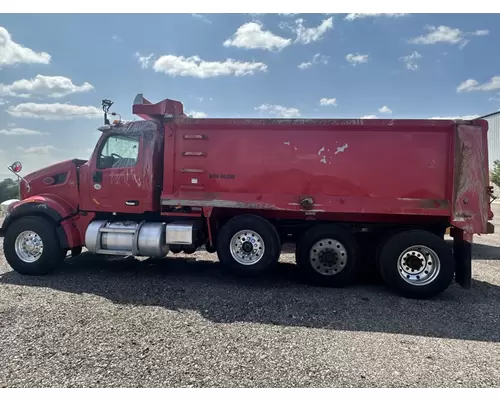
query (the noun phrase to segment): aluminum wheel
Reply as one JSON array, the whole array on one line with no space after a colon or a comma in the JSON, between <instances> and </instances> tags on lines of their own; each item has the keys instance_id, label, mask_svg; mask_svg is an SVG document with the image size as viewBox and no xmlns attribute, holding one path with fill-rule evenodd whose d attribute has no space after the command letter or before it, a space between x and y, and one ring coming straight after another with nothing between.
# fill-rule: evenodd
<instances>
[{"instance_id":1,"label":"aluminum wheel","mask_svg":"<svg viewBox=\"0 0 500 400\"><path fill-rule=\"evenodd\" d=\"M26 263L32 263L37 261L41 256L43 252L43 244L42 240L38 234L32 231L24 231L19 234L16 239L15 244L15 251L18 258L22 261Z\"/></svg>"},{"instance_id":2,"label":"aluminum wheel","mask_svg":"<svg viewBox=\"0 0 500 400\"><path fill-rule=\"evenodd\" d=\"M239 263L245 265L253 265L260 261L264 255L265 249L264 241L260 235L254 231L250 230L242 230L234 234L230 242L230 251L233 258Z\"/></svg>"},{"instance_id":3,"label":"aluminum wheel","mask_svg":"<svg viewBox=\"0 0 500 400\"><path fill-rule=\"evenodd\" d=\"M401 277L408 283L415 286L423 286L429 284L435 280L439 274L441 265L440 264L440 260L436 253L431 249L425 246L417 245L408 248L401 253L398 260L398 271Z\"/></svg>"},{"instance_id":4,"label":"aluminum wheel","mask_svg":"<svg viewBox=\"0 0 500 400\"><path fill-rule=\"evenodd\" d=\"M347 263L347 252L344 246L338 241L334 239L326 238L315 243L312 247L309 254L311 266L319 273L323 275L335 275L341 272L345 267Z\"/></svg>"}]
</instances>

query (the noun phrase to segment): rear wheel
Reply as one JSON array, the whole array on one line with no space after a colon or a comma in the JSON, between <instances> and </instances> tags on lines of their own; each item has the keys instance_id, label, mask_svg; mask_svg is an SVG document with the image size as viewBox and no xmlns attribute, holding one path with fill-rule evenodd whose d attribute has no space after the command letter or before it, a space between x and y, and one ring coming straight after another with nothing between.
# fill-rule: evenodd
<instances>
[{"instance_id":1,"label":"rear wheel","mask_svg":"<svg viewBox=\"0 0 500 400\"><path fill-rule=\"evenodd\" d=\"M359 247L355 238L350 232L343 228L335 225L323 225L309 229L299 240L296 247L296 261L303 275L308 282L315 285L322 286L343 287L353 283L358 272L359 264Z\"/></svg>"},{"instance_id":2,"label":"rear wheel","mask_svg":"<svg viewBox=\"0 0 500 400\"><path fill-rule=\"evenodd\" d=\"M277 263L280 255L280 238L275 228L270 222L263 218L251 215L244 215L233 218L223 225L218 234L217 239L217 254L222 264L233 272L239 275L252 276L259 275L267 271Z\"/></svg>"},{"instance_id":3,"label":"rear wheel","mask_svg":"<svg viewBox=\"0 0 500 400\"><path fill-rule=\"evenodd\" d=\"M15 221L8 228L4 241L4 249L5 257L10 266L16 271L22 274L29 275L43 275L48 273L61 264L65 257L66 253L61 247L56 235L55 226L51 221L40 217L28 216Z\"/></svg>"},{"instance_id":4,"label":"rear wheel","mask_svg":"<svg viewBox=\"0 0 500 400\"><path fill-rule=\"evenodd\" d=\"M398 233L388 240L380 251L379 260L380 269L383 279L389 287L405 297L423 299L433 297L446 290L453 280L455 270L453 255L446 242L434 233L420 230L411 230Z\"/></svg>"}]
</instances>

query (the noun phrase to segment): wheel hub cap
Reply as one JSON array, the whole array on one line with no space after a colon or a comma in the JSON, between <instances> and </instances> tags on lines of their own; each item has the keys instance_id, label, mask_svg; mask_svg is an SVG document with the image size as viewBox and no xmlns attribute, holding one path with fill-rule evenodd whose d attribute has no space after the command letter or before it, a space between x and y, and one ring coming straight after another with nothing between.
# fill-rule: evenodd
<instances>
[{"instance_id":1,"label":"wheel hub cap","mask_svg":"<svg viewBox=\"0 0 500 400\"><path fill-rule=\"evenodd\" d=\"M440 260L436 253L431 249L425 246L416 245L408 248L402 252L398 260L398 271L402 279L408 283L415 286L421 286L426 285L435 280L439 273L440 269Z\"/></svg>"},{"instance_id":2,"label":"wheel hub cap","mask_svg":"<svg viewBox=\"0 0 500 400\"><path fill-rule=\"evenodd\" d=\"M263 238L256 232L251 230L243 230L236 233L232 238L230 242L230 252L233 258L239 263L243 265L251 265L255 264L261 260L265 251L265 246Z\"/></svg>"},{"instance_id":3,"label":"wheel hub cap","mask_svg":"<svg viewBox=\"0 0 500 400\"><path fill-rule=\"evenodd\" d=\"M38 260L41 256L43 252L43 243L39 235L32 231L24 231L17 236L15 243L15 250L16 254L20 260L26 263L32 263Z\"/></svg>"},{"instance_id":4,"label":"wheel hub cap","mask_svg":"<svg viewBox=\"0 0 500 400\"><path fill-rule=\"evenodd\" d=\"M347 264L347 252L344 246L338 240L328 239L323 239L315 243L310 250L310 262L313 268L318 272L324 275L334 275L339 273L344 269Z\"/></svg>"},{"instance_id":5,"label":"wheel hub cap","mask_svg":"<svg viewBox=\"0 0 500 400\"><path fill-rule=\"evenodd\" d=\"M328 250L324 250L326 251L320 252L319 258L321 263L328 264L326 265L332 266L336 264L338 259L337 255L335 252Z\"/></svg>"}]
</instances>

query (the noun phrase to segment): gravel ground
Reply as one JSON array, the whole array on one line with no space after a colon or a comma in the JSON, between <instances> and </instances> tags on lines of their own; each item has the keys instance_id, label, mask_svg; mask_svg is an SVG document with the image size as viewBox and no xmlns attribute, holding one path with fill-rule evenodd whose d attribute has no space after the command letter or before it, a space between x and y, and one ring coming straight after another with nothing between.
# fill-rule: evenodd
<instances>
[{"instance_id":1,"label":"gravel ground","mask_svg":"<svg viewBox=\"0 0 500 400\"><path fill-rule=\"evenodd\" d=\"M294 267L293 252L284 253L276 274L260 281L235 279L220 270L216 256L201 252L188 256L170 257L167 262L157 263L140 259L102 261L88 253L67 262L60 270L47 277L25 277L12 271L0 252L0 387L152 386L281 387L471 387L500 386L500 217L495 223L498 234L475 238L472 290L466 291L455 284L439 298L426 301L407 300L394 295L377 281L364 281L347 289L330 289L310 287L301 283ZM500 216L500 205L494 204L494 212Z\"/></svg>"}]
</instances>

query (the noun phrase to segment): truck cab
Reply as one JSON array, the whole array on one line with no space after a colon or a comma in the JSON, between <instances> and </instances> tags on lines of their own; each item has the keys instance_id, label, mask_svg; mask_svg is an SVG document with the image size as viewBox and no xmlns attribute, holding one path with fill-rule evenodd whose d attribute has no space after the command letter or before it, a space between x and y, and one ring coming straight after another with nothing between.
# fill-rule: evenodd
<instances>
[{"instance_id":1,"label":"truck cab","mask_svg":"<svg viewBox=\"0 0 500 400\"><path fill-rule=\"evenodd\" d=\"M163 167L163 125L154 121L147 120L115 124L98 128L103 132L94 150L90 159L79 167L81 210L105 213L124 213L141 214L147 212L159 211L159 202Z\"/></svg>"}]
</instances>

